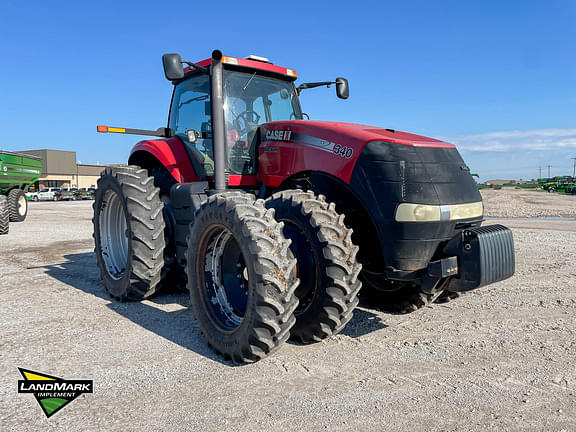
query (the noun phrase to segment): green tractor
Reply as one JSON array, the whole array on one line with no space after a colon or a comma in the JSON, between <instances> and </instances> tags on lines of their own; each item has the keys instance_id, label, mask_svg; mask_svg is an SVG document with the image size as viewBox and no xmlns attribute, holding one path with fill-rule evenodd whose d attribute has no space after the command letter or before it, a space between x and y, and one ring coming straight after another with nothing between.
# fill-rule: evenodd
<instances>
[{"instance_id":1,"label":"green tractor","mask_svg":"<svg viewBox=\"0 0 576 432\"><path fill-rule=\"evenodd\" d=\"M37 181L41 174L42 170L42 164L41 159L34 156L18 153L0 151L0 235L9 233L9 222L19 222L24 221L27 215L28 207L25 193L29 185Z\"/></svg>"}]
</instances>

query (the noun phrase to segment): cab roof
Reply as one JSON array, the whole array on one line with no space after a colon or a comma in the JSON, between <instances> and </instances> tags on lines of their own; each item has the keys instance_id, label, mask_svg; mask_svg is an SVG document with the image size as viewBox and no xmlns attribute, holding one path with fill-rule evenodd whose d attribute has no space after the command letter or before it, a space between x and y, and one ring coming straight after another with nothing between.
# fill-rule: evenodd
<instances>
[{"instance_id":1,"label":"cab roof","mask_svg":"<svg viewBox=\"0 0 576 432\"><path fill-rule=\"evenodd\" d=\"M279 66L263 61L254 60L245 58L239 58L227 56L222 56L222 64L229 65L239 70L246 69L258 70L276 75L281 75L282 79L287 79L293 81L297 79L297 75L294 70ZM208 58L197 63L200 66L207 67L212 64L212 59ZM186 67L183 72L186 74L195 70L190 67Z\"/></svg>"}]
</instances>

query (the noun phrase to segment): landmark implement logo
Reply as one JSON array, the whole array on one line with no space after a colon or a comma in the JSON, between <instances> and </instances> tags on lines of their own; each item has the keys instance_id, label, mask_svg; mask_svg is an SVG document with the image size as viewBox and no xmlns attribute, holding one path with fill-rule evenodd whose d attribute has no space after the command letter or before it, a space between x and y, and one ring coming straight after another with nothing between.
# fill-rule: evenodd
<instances>
[{"instance_id":1,"label":"landmark implement logo","mask_svg":"<svg viewBox=\"0 0 576 432\"><path fill-rule=\"evenodd\" d=\"M93 393L93 380L67 380L57 377L25 369L18 368L24 380L18 380L18 393L32 393L38 402L46 416L50 417L79 396L84 393Z\"/></svg>"}]
</instances>

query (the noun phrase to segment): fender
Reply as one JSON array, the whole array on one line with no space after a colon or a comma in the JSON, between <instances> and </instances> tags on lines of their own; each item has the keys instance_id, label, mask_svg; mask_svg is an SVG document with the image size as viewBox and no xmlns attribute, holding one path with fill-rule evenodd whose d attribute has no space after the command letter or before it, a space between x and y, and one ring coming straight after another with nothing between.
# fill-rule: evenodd
<instances>
[{"instance_id":1,"label":"fender","mask_svg":"<svg viewBox=\"0 0 576 432\"><path fill-rule=\"evenodd\" d=\"M187 182L193 182L201 180L194 170L183 142L177 137L162 139L144 140L137 143L131 151L129 162L132 160L134 155L138 152L144 152L154 157L163 165L176 181L180 183Z\"/></svg>"}]
</instances>

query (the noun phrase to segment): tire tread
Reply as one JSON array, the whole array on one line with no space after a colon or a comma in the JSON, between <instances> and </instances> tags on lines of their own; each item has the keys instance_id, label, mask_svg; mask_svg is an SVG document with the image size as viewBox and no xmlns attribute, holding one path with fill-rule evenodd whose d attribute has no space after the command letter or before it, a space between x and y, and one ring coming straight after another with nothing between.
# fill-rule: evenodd
<instances>
[{"instance_id":1,"label":"tire tread","mask_svg":"<svg viewBox=\"0 0 576 432\"><path fill-rule=\"evenodd\" d=\"M151 296L159 289L164 263L163 253L165 246L165 239L162 235L165 225L162 212L163 204L159 197L159 188L154 185L154 178L148 175L148 170L136 166L127 166L123 167L107 167L102 173L98 183L97 193L105 193L101 189L105 178L109 181L118 182L128 210L132 249L132 255L127 258L131 264L131 272L127 283L122 292L113 294L107 285L106 288L113 297L121 301L130 300L138 301ZM102 259L98 256L98 263L102 279L106 281L105 275L106 269ZM95 214L93 221L95 228L95 241L96 239L96 216L98 200L95 200L93 206ZM98 254L98 240L94 251Z\"/></svg>"},{"instance_id":2,"label":"tire tread","mask_svg":"<svg viewBox=\"0 0 576 432\"><path fill-rule=\"evenodd\" d=\"M241 324L237 331L237 343L230 345L224 345L219 338L219 334L210 324L201 309L203 307L195 302L191 290L197 290L194 266L188 264L186 269L193 310L201 331L205 336L209 345L213 346L215 350L236 363L255 362L275 352L288 337L295 320L293 313L299 303L294 293L298 284L296 276L291 271L295 265L295 259L289 256L289 242L282 233L283 224L277 222L274 218L274 211L267 210L263 200L255 200L253 195L241 192L228 191L210 197L196 213L188 242L188 263L194 263L197 243L204 229L210 226L215 214L226 214L234 223L237 231L242 233L250 256L244 257L247 264L252 263L255 279L253 283L255 300L253 306L251 328L243 328Z\"/></svg>"},{"instance_id":3,"label":"tire tread","mask_svg":"<svg viewBox=\"0 0 576 432\"><path fill-rule=\"evenodd\" d=\"M352 318L354 309L358 303L358 294L362 285L358 278L362 266L356 261L356 255L359 249L352 241L352 229L348 228L344 223L345 216L336 212L335 204L327 202L323 195L317 195L311 191L295 190L285 190L273 194L266 202L267 207L271 209L289 205L293 211L298 211L307 219L310 226L314 228L318 241L321 245L323 257L326 261L324 278L327 282L322 299L322 311L312 325L299 325L298 320L292 331L292 337L303 343L317 342L340 332Z\"/></svg>"},{"instance_id":4,"label":"tire tread","mask_svg":"<svg viewBox=\"0 0 576 432\"><path fill-rule=\"evenodd\" d=\"M0 195L0 235L4 235L9 233L9 210L8 206L7 197L3 195Z\"/></svg>"}]
</instances>

